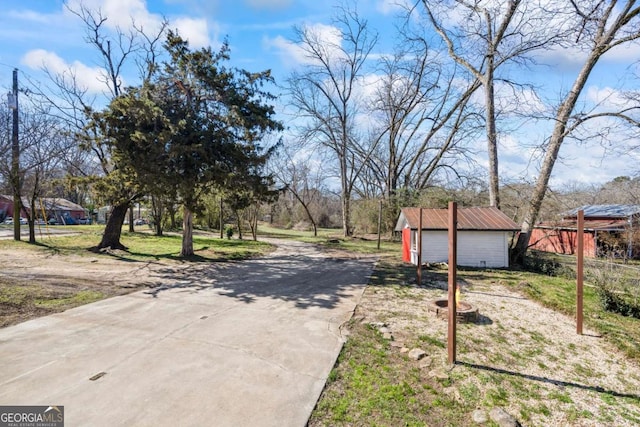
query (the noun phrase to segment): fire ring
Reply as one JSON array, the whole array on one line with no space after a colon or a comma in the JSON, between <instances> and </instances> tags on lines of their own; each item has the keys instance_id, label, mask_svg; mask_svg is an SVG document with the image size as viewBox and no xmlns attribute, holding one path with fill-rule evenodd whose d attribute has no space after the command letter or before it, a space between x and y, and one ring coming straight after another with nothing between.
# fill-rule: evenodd
<instances>
[{"instance_id":1,"label":"fire ring","mask_svg":"<svg viewBox=\"0 0 640 427\"><path fill-rule=\"evenodd\" d=\"M478 308L469 303L460 301L456 309L456 315L457 323L475 323L478 319ZM438 318L444 319L448 319L448 299L438 299L430 302L428 306L429 311L434 312Z\"/></svg>"}]
</instances>

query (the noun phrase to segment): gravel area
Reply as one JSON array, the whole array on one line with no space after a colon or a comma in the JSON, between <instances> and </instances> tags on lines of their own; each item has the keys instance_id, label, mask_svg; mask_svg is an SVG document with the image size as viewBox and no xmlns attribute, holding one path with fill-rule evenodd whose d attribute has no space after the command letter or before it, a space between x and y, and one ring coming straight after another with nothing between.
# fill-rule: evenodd
<instances>
[{"instance_id":1,"label":"gravel area","mask_svg":"<svg viewBox=\"0 0 640 427\"><path fill-rule=\"evenodd\" d=\"M477 307L481 316L476 324L459 324L457 330L457 364L451 369L448 365L446 348L431 352L433 363L429 369L449 371L458 388L469 382L475 382L481 394L494 385L481 382L482 372L502 373L507 380L502 383L509 403L505 409L516 417L524 409L543 405L548 410L533 411L532 419L523 425L582 426L631 426L640 424L640 366L627 359L596 333L585 328L582 335L577 335L575 320L544 307L497 283L476 282L465 280L461 287L461 300ZM439 318L425 308L432 300L446 298L446 282L427 280L428 286L370 287L366 290L357 313L368 323L383 322L393 335L394 347L400 350L404 343L415 343L421 335L447 342L447 321Z\"/></svg>"}]
</instances>

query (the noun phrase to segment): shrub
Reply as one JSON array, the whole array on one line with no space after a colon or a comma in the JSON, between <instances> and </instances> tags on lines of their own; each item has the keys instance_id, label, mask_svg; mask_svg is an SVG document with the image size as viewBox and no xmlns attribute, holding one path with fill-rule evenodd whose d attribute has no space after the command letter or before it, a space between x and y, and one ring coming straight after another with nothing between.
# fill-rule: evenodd
<instances>
[{"instance_id":1,"label":"shrub","mask_svg":"<svg viewBox=\"0 0 640 427\"><path fill-rule=\"evenodd\" d=\"M234 230L232 226L227 226L225 229L225 234L227 238L227 239L231 239L234 233Z\"/></svg>"},{"instance_id":2,"label":"shrub","mask_svg":"<svg viewBox=\"0 0 640 427\"><path fill-rule=\"evenodd\" d=\"M569 279L575 279L576 275L574 269L570 266L558 261L553 255L546 254L534 251L530 251L530 254L525 259L524 266L525 270L550 276L557 277L561 277Z\"/></svg>"},{"instance_id":3,"label":"shrub","mask_svg":"<svg viewBox=\"0 0 640 427\"><path fill-rule=\"evenodd\" d=\"M586 272L586 276L596 285L596 291L602 306L604 310L623 315L640 319L640 297L639 299L640 285L638 279L632 277L626 276L621 268L613 265L608 265L604 267L597 267L591 268Z\"/></svg>"}]
</instances>

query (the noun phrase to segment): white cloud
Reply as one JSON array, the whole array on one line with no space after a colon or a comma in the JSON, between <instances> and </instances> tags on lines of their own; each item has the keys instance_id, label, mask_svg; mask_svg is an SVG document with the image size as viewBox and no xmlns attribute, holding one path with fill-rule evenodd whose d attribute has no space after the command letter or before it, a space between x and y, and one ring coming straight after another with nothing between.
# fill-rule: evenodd
<instances>
[{"instance_id":1,"label":"white cloud","mask_svg":"<svg viewBox=\"0 0 640 427\"><path fill-rule=\"evenodd\" d=\"M323 50L323 56L330 61L340 58L343 54L341 49L342 41L342 34L339 29L334 26L317 23L316 24L304 25L301 30L308 34L308 38L317 46ZM317 64L317 60L305 50L305 46L299 43L295 43L280 36L273 38L266 38L262 41L266 49L273 49L280 56L283 63L289 67L294 68L298 65L312 65Z\"/></svg>"},{"instance_id":2,"label":"white cloud","mask_svg":"<svg viewBox=\"0 0 640 427\"><path fill-rule=\"evenodd\" d=\"M209 37L209 30L207 21L204 19L179 18L172 21L172 26L177 29L180 36L184 39L188 40L190 47L194 49L211 46L216 47L219 43L211 41Z\"/></svg>"},{"instance_id":3,"label":"white cloud","mask_svg":"<svg viewBox=\"0 0 640 427\"><path fill-rule=\"evenodd\" d=\"M104 82L105 70L99 67L90 67L78 61L69 64L56 54L42 49L36 49L25 54L21 60L23 64L35 70L46 68L53 74L66 79L71 79L75 78L77 84L92 93L99 94L106 92L108 88Z\"/></svg>"},{"instance_id":4,"label":"white cloud","mask_svg":"<svg viewBox=\"0 0 640 427\"><path fill-rule=\"evenodd\" d=\"M305 53L301 46L290 41L281 36L278 36L274 38L267 38L263 39L263 44L266 50L275 50L284 65L290 68L295 68L297 65L308 64L312 61L307 58Z\"/></svg>"},{"instance_id":5,"label":"white cloud","mask_svg":"<svg viewBox=\"0 0 640 427\"><path fill-rule=\"evenodd\" d=\"M68 5L70 9L77 12L83 7L90 11L100 11L103 17L107 17L105 24L108 28L113 29L117 28L126 29L131 28L132 20L138 26L142 26L149 29L149 31L153 31L159 27L162 21L162 16L149 12L145 0L69 0Z\"/></svg>"},{"instance_id":6,"label":"white cloud","mask_svg":"<svg viewBox=\"0 0 640 427\"><path fill-rule=\"evenodd\" d=\"M614 110L618 110L632 106L634 103L624 97L621 92L610 87L600 88L596 86L591 86L587 88L586 97L589 101L599 106L600 108Z\"/></svg>"},{"instance_id":7,"label":"white cloud","mask_svg":"<svg viewBox=\"0 0 640 427\"><path fill-rule=\"evenodd\" d=\"M385 15L390 15L408 9L411 5L409 0L379 0L376 5L376 10Z\"/></svg>"},{"instance_id":8,"label":"white cloud","mask_svg":"<svg viewBox=\"0 0 640 427\"><path fill-rule=\"evenodd\" d=\"M142 27L146 32L153 33L157 32L161 27L164 17L159 14L149 11L146 0L69 0L68 6L73 10L78 11L82 5L90 11L100 11L103 17L107 18L105 26L112 30L120 29L124 31L131 29L134 25L138 28ZM211 40L209 32L210 28L206 19L202 18L193 18L185 16L169 17L170 27L178 30L180 35L189 41L191 47L197 48L220 45L217 41Z\"/></svg>"}]
</instances>

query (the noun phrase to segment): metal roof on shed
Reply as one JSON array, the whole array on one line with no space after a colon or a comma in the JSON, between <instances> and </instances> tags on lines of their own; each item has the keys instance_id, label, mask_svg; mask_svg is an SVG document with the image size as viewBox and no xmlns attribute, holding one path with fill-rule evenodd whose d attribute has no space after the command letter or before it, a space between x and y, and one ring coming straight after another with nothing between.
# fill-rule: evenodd
<instances>
[{"instance_id":1,"label":"metal roof on shed","mask_svg":"<svg viewBox=\"0 0 640 427\"><path fill-rule=\"evenodd\" d=\"M505 214L495 207L471 207L469 208L457 208L457 230L506 231L517 231L521 228ZM444 209L422 208L422 226L423 230L448 230L448 209ZM396 231L400 231L408 225L410 229L418 229L420 208L414 207L409 208L402 208L396 226Z\"/></svg>"}]
</instances>

